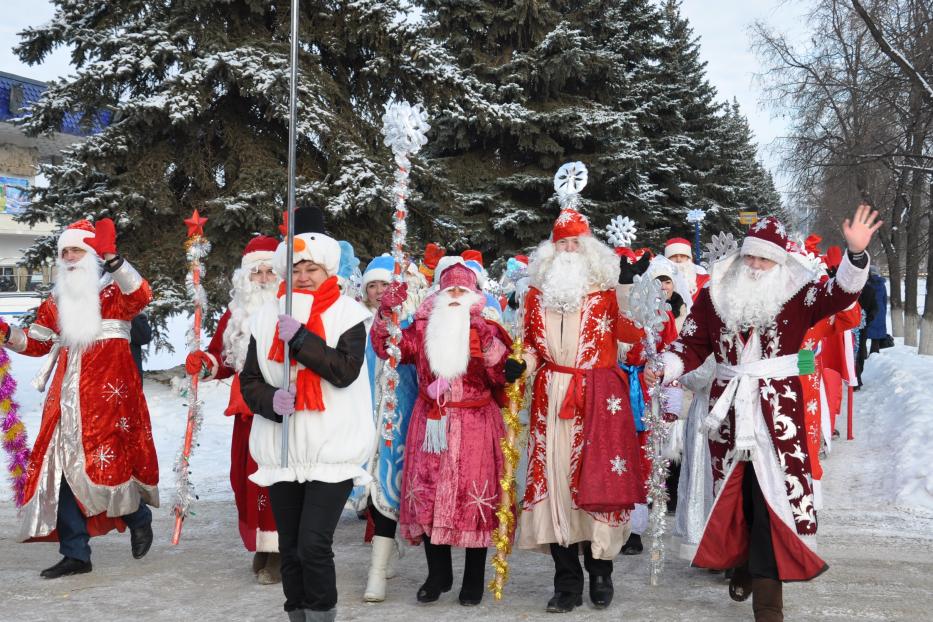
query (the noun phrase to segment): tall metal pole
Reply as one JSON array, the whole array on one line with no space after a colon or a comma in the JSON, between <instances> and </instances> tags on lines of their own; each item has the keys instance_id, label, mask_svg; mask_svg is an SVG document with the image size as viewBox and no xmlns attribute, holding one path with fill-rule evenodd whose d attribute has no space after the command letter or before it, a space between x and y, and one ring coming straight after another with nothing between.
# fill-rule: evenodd
<instances>
[{"instance_id":1,"label":"tall metal pole","mask_svg":"<svg viewBox=\"0 0 933 622\"><path fill-rule=\"evenodd\" d=\"M294 229L296 202L296 156L297 110L298 46L299 0L291 0L291 32L289 121L287 199L286 274L284 275L286 286L285 313L291 316L293 286L292 271L294 248ZM283 416L281 435L281 467L288 467L289 433L289 415ZM289 346L286 341L284 348L284 372L283 389L287 391L291 383L290 372L290 357Z\"/></svg>"}]
</instances>

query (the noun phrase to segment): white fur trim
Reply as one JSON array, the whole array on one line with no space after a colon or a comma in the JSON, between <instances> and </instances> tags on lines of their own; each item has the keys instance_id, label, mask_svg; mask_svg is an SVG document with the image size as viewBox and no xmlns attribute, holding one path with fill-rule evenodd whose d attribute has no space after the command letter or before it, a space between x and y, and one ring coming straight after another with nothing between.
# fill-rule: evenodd
<instances>
[{"instance_id":1,"label":"white fur trim","mask_svg":"<svg viewBox=\"0 0 933 622\"><path fill-rule=\"evenodd\" d=\"M245 269L251 269L263 263L267 264L271 267L274 256L274 251L254 251L243 255L241 262L241 267Z\"/></svg>"},{"instance_id":2,"label":"white fur trim","mask_svg":"<svg viewBox=\"0 0 933 622\"><path fill-rule=\"evenodd\" d=\"M277 531L265 531L258 529L256 531L256 552L271 553L279 553L279 540Z\"/></svg>"},{"instance_id":3,"label":"white fur trim","mask_svg":"<svg viewBox=\"0 0 933 622\"><path fill-rule=\"evenodd\" d=\"M319 233L307 233L294 236L296 240L300 239L305 242L305 250L293 253L293 265L303 261L310 261L321 266L327 272L328 276L334 276L338 272L341 253L339 243L329 236ZM272 262L272 266L276 273L283 276L290 267L286 265L287 250L286 243L282 241L276 250Z\"/></svg>"},{"instance_id":4,"label":"white fur trim","mask_svg":"<svg viewBox=\"0 0 933 622\"><path fill-rule=\"evenodd\" d=\"M856 267L849 261L848 252L845 252L841 263L837 271L835 280L844 291L850 294L860 292L864 287L868 279L870 266L870 257L864 268L860 269Z\"/></svg>"},{"instance_id":5,"label":"white fur trim","mask_svg":"<svg viewBox=\"0 0 933 622\"><path fill-rule=\"evenodd\" d=\"M684 255L692 258L692 250L689 245L681 243L672 243L674 244L667 245L664 250L664 256L669 259L671 257L677 255Z\"/></svg>"},{"instance_id":6,"label":"white fur trim","mask_svg":"<svg viewBox=\"0 0 933 622\"><path fill-rule=\"evenodd\" d=\"M786 263L788 254L786 250L771 242L754 236L746 236L743 241L741 249L741 256L750 255L772 260L782 265Z\"/></svg>"},{"instance_id":7,"label":"white fur trim","mask_svg":"<svg viewBox=\"0 0 933 622\"><path fill-rule=\"evenodd\" d=\"M83 230L85 229L65 229L58 238L57 248L59 256L64 248L69 247L75 247L83 249L88 252L93 253L97 252L83 241L87 238L95 236L94 232Z\"/></svg>"},{"instance_id":8,"label":"white fur trim","mask_svg":"<svg viewBox=\"0 0 933 622\"><path fill-rule=\"evenodd\" d=\"M684 374L684 363L680 356L671 351L667 351L662 354L662 360L664 367L664 382L670 382L678 379Z\"/></svg>"},{"instance_id":9,"label":"white fur trim","mask_svg":"<svg viewBox=\"0 0 933 622\"><path fill-rule=\"evenodd\" d=\"M128 295L137 291L143 285L143 279L136 269L124 258L119 268L110 275L123 294Z\"/></svg>"},{"instance_id":10,"label":"white fur trim","mask_svg":"<svg viewBox=\"0 0 933 622\"><path fill-rule=\"evenodd\" d=\"M388 283L392 281L393 274L389 270L381 268L375 268L370 270L369 270L363 274L362 287L365 289L370 282L377 281L382 281Z\"/></svg>"}]
</instances>

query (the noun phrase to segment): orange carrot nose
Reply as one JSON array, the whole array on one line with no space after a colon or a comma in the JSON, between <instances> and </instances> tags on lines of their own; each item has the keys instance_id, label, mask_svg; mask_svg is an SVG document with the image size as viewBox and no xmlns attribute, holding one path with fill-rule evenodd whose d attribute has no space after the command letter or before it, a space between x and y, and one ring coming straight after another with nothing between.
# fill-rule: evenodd
<instances>
[{"instance_id":1,"label":"orange carrot nose","mask_svg":"<svg viewBox=\"0 0 933 622\"><path fill-rule=\"evenodd\" d=\"M299 253L304 251L307 247L306 243L303 239L299 238L294 238L294 252Z\"/></svg>"}]
</instances>

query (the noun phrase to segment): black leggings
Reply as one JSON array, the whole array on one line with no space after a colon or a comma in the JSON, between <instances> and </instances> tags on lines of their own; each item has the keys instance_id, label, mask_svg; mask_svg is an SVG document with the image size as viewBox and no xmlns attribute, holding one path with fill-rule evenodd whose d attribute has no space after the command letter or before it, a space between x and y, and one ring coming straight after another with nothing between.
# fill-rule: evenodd
<instances>
[{"instance_id":1,"label":"black leggings","mask_svg":"<svg viewBox=\"0 0 933 622\"><path fill-rule=\"evenodd\" d=\"M333 609L337 602L336 574L333 559L333 535L352 488L352 479L337 483L312 482L278 482L269 487L270 500L278 530L283 590L286 598L285 611L300 609L327 611Z\"/></svg>"},{"instance_id":2,"label":"black leggings","mask_svg":"<svg viewBox=\"0 0 933 622\"><path fill-rule=\"evenodd\" d=\"M393 539L395 538L397 529L397 522L381 513L372 503L370 499L369 511L373 521L375 530L375 535L378 536Z\"/></svg>"}]
</instances>

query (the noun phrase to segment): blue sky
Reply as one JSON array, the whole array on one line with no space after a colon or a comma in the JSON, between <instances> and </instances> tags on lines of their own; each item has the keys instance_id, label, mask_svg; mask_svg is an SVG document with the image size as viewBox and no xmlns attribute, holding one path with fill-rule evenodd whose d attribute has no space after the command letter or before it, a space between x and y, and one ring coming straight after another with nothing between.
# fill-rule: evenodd
<instances>
[{"instance_id":1,"label":"blue sky","mask_svg":"<svg viewBox=\"0 0 933 622\"><path fill-rule=\"evenodd\" d=\"M682 12L690 21L695 33L701 37L701 56L707 62L710 81L718 90L720 99L730 100L735 96L747 117L759 143L759 153L769 167L776 173L779 186L784 185L772 147L776 138L784 134L787 121L773 117L772 111L764 109L759 102L761 93L754 77L760 67L757 57L750 49L748 31L752 21L760 20L796 37L801 36L802 14L806 4L803 0L683 0ZM0 27L0 70L43 80L67 75L70 71L68 53L60 49L39 66L29 67L21 63L11 50L18 40L15 33L28 26L41 24L50 19L53 13L52 4L46 0L4 0L4 19Z\"/></svg>"}]
</instances>

